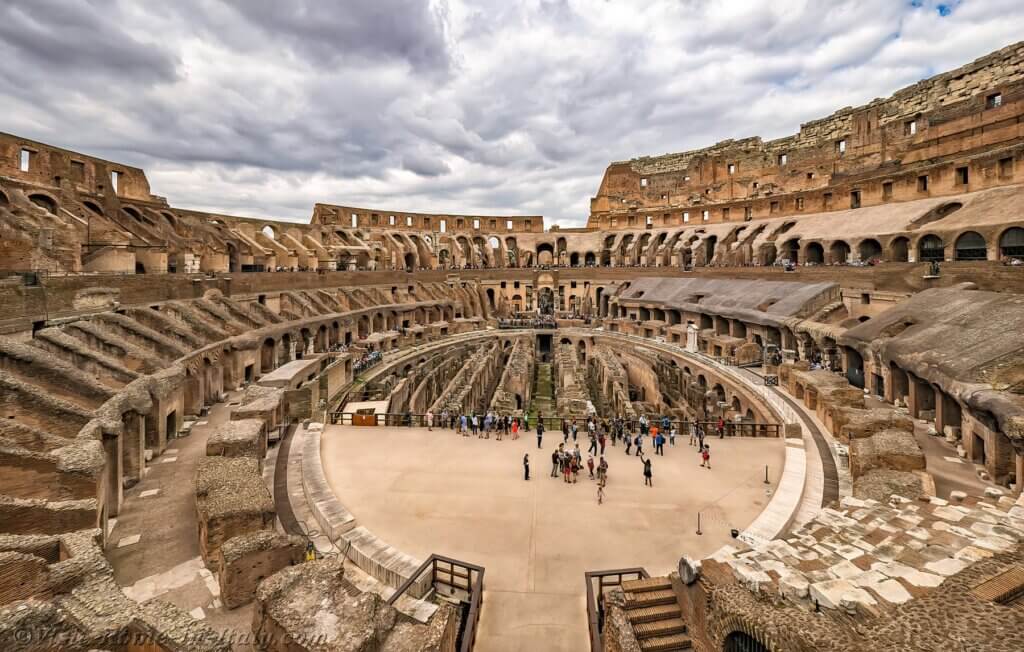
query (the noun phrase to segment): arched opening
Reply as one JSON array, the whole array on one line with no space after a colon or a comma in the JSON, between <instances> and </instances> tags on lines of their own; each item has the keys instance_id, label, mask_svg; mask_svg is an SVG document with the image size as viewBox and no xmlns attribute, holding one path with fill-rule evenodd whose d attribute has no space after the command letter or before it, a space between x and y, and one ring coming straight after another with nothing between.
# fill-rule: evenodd
<instances>
[{"instance_id":1,"label":"arched opening","mask_svg":"<svg viewBox=\"0 0 1024 652\"><path fill-rule=\"evenodd\" d=\"M1016 227L1012 227L1004 232L1000 238L999 244L1001 256L1008 257L1020 257L1024 258L1024 228Z\"/></svg>"},{"instance_id":2,"label":"arched opening","mask_svg":"<svg viewBox=\"0 0 1024 652\"><path fill-rule=\"evenodd\" d=\"M262 228L261 231L268 239L272 240L276 240L276 235L275 231L272 226L267 225Z\"/></svg>"},{"instance_id":3,"label":"arched opening","mask_svg":"<svg viewBox=\"0 0 1024 652\"><path fill-rule=\"evenodd\" d=\"M9 205L10 203L8 196L2 191L0 191L0 205Z\"/></svg>"},{"instance_id":4,"label":"arched opening","mask_svg":"<svg viewBox=\"0 0 1024 652\"><path fill-rule=\"evenodd\" d=\"M922 262L943 261L945 256L944 247L944 243L939 236L933 234L929 234L922 237L918 244L918 259Z\"/></svg>"},{"instance_id":5,"label":"arched opening","mask_svg":"<svg viewBox=\"0 0 1024 652\"><path fill-rule=\"evenodd\" d=\"M538 246L536 250L537 254L537 263L542 266L549 266L553 264L554 256L554 247L549 243L545 243Z\"/></svg>"},{"instance_id":6,"label":"arched opening","mask_svg":"<svg viewBox=\"0 0 1024 652\"><path fill-rule=\"evenodd\" d=\"M705 264L710 265L714 257L717 241L717 236L711 234L705 241Z\"/></svg>"},{"instance_id":7,"label":"arched opening","mask_svg":"<svg viewBox=\"0 0 1024 652\"><path fill-rule=\"evenodd\" d=\"M816 242L812 242L806 246L804 256L806 264L820 264L824 263L824 250L822 245Z\"/></svg>"},{"instance_id":8,"label":"arched opening","mask_svg":"<svg viewBox=\"0 0 1024 652\"><path fill-rule=\"evenodd\" d=\"M81 205L91 212L96 215L103 216L104 214L103 209L93 202L89 201L84 201Z\"/></svg>"},{"instance_id":9,"label":"arched opening","mask_svg":"<svg viewBox=\"0 0 1024 652\"><path fill-rule=\"evenodd\" d=\"M793 264L799 264L799 240L795 238L787 241L782 245L782 252L783 258Z\"/></svg>"},{"instance_id":10,"label":"arched opening","mask_svg":"<svg viewBox=\"0 0 1024 652\"><path fill-rule=\"evenodd\" d=\"M571 267L579 267L580 259L580 255L577 251L570 254L569 261Z\"/></svg>"},{"instance_id":11,"label":"arched opening","mask_svg":"<svg viewBox=\"0 0 1024 652\"><path fill-rule=\"evenodd\" d=\"M761 265L768 266L772 265L775 263L777 256L776 248L774 244L770 243L765 243L760 246L759 253Z\"/></svg>"},{"instance_id":12,"label":"arched opening","mask_svg":"<svg viewBox=\"0 0 1024 652\"><path fill-rule=\"evenodd\" d=\"M985 239L979 233L972 231L968 231L959 236L955 243L955 261L985 260L987 257L987 247Z\"/></svg>"},{"instance_id":13,"label":"arched opening","mask_svg":"<svg viewBox=\"0 0 1024 652\"><path fill-rule=\"evenodd\" d=\"M830 262L834 264L843 264L848 261L850 252L850 247L844 240L837 240L832 243L830 247Z\"/></svg>"},{"instance_id":14,"label":"arched opening","mask_svg":"<svg viewBox=\"0 0 1024 652\"><path fill-rule=\"evenodd\" d=\"M869 238L860 242L858 246L858 251L860 260L866 262L874 259L878 259L881 257L882 249L881 245L876 239Z\"/></svg>"},{"instance_id":15,"label":"arched opening","mask_svg":"<svg viewBox=\"0 0 1024 652\"><path fill-rule=\"evenodd\" d=\"M138 274L145 274L146 270L144 264L140 262L136 261L135 264L135 273Z\"/></svg>"},{"instance_id":16,"label":"arched opening","mask_svg":"<svg viewBox=\"0 0 1024 652\"><path fill-rule=\"evenodd\" d=\"M891 250L890 259L894 262L909 262L909 239L901 236L896 238L891 242L890 249Z\"/></svg>"},{"instance_id":17,"label":"arched opening","mask_svg":"<svg viewBox=\"0 0 1024 652\"><path fill-rule=\"evenodd\" d=\"M143 220L141 213L133 207L129 206L122 207L123 212L137 222L142 222Z\"/></svg>"},{"instance_id":18,"label":"arched opening","mask_svg":"<svg viewBox=\"0 0 1024 652\"><path fill-rule=\"evenodd\" d=\"M739 631L733 631L725 639L723 646L723 652L770 652L767 646L745 632Z\"/></svg>"},{"instance_id":19,"label":"arched opening","mask_svg":"<svg viewBox=\"0 0 1024 652\"><path fill-rule=\"evenodd\" d=\"M864 363L861 354L856 350L847 346L845 349L846 355L846 375L849 382L855 387L862 389L865 387L864 368Z\"/></svg>"},{"instance_id":20,"label":"arched opening","mask_svg":"<svg viewBox=\"0 0 1024 652\"><path fill-rule=\"evenodd\" d=\"M413 270L415 267L415 255L410 252L405 254L404 259L404 265L406 270Z\"/></svg>"},{"instance_id":21,"label":"arched opening","mask_svg":"<svg viewBox=\"0 0 1024 652\"><path fill-rule=\"evenodd\" d=\"M489 307L493 310L495 307L495 292L493 288L487 288L486 293L488 300Z\"/></svg>"},{"instance_id":22,"label":"arched opening","mask_svg":"<svg viewBox=\"0 0 1024 652\"><path fill-rule=\"evenodd\" d=\"M592 252L586 252L584 259L584 266L591 267L596 265L596 255Z\"/></svg>"},{"instance_id":23,"label":"arched opening","mask_svg":"<svg viewBox=\"0 0 1024 652\"><path fill-rule=\"evenodd\" d=\"M501 245L500 241L497 237L493 236L487 240L489 247L493 250L499 250Z\"/></svg>"},{"instance_id":24,"label":"arched opening","mask_svg":"<svg viewBox=\"0 0 1024 652\"><path fill-rule=\"evenodd\" d=\"M44 209L53 214L57 214L57 204L52 198L47 195L41 194L31 194L28 198L32 203Z\"/></svg>"}]
</instances>

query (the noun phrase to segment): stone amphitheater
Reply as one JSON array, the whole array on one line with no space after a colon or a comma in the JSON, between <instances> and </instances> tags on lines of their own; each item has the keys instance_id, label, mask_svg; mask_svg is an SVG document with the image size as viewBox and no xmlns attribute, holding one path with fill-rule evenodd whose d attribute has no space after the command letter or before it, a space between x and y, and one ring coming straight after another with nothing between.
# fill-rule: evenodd
<instances>
[{"instance_id":1,"label":"stone amphitheater","mask_svg":"<svg viewBox=\"0 0 1024 652\"><path fill-rule=\"evenodd\" d=\"M307 224L191 211L152 193L145 170L0 133L0 638L6 650L323 651L531 650L788 652L890 650L1022 650L1024 609L1024 42L863 105L844 108L778 140L728 140L700 150L610 163L599 183L586 228L545 228L543 217L436 214L316 203ZM603 481L559 469L557 447L578 444L610 464ZM483 432L461 433L462 415L479 416ZM675 435L660 456L650 426ZM703 465L693 434L715 454ZM653 486L644 484L644 458L653 464Z\"/></svg>"}]
</instances>

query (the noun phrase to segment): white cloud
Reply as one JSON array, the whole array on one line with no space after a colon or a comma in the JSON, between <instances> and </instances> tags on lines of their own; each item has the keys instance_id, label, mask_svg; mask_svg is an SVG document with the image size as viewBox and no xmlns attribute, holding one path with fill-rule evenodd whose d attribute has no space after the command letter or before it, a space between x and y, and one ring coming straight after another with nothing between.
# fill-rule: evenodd
<instances>
[{"instance_id":1,"label":"white cloud","mask_svg":"<svg viewBox=\"0 0 1024 652\"><path fill-rule=\"evenodd\" d=\"M710 145L721 139L759 135L768 138L794 133L801 122L867 101L1006 45L1024 33L1024 8L1018 0L949 0L950 14L942 17L938 2L778 0L774 2L671 0L636 3L619 0L415 0L262 2L183 0L171 4L120 2L100 12L89 2L40 1L0 7L0 129L147 168L154 192L183 207L306 221L316 201L379 207L388 210L545 215L551 224L580 225L586 220L590 199L609 161Z\"/></svg>"}]
</instances>

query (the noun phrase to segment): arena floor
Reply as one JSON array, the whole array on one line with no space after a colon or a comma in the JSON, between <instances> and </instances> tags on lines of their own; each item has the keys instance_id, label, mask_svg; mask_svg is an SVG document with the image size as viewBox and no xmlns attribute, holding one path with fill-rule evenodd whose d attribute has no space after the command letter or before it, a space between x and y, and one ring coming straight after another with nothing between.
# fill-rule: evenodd
<instances>
[{"instance_id":1,"label":"arena floor","mask_svg":"<svg viewBox=\"0 0 1024 652\"><path fill-rule=\"evenodd\" d=\"M543 449L538 450L534 433L513 442L464 438L449 430L329 426L323 438L322 455L326 477L340 500L364 526L396 548L422 559L434 552L485 566L485 604L477 645L482 652L501 650L587 650L584 571L644 565L653 575L672 571L682 553L701 559L731 540L729 528L745 528L765 506L778 482L784 456L782 439L710 439L713 470L702 469L695 449L682 438L661 457L653 457L653 489L644 486L639 458L625 456L622 446L606 449L610 476L603 505L597 505L595 483L582 474L576 486L551 477L551 450L562 440L559 432L545 435ZM531 482L523 481L523 453L531 454ZM702 536L695 535L698 510L702 513ZM764 484L765 464L769 469L770 486Z\"/></svg>"}]
</instances>

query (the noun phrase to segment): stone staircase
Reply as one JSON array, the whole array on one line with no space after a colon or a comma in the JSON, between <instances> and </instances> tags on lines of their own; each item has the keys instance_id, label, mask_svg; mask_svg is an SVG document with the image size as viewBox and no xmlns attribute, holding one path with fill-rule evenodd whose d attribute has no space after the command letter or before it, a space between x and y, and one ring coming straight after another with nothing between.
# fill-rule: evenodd
<instances>
[{"instance_id":1,"label":"stone staircase","mask_svg":"<svg viewBox=\"0 0 1024 652\"><path fill-rule=\"evenodd\" d=\"M554 398L554 387L551 363L537 363L529 413L531 424L535 424L538 413L543 413L547 419L556 416L556 404Z\"/></svg>"},{"instance_id":2,"label":"stone staircase","mask_svg":"<svg viewBox=\"0 0 1024 652\"><path fill-rule=\"evenodd\" d=\"M642 651L647 652L672 652L692 649L692 640L687 634L687 625L682 619L676 595L668 578L662 577L623 581L621 587L625 595L627 617Z\"/></svg>"}]
</instances>

